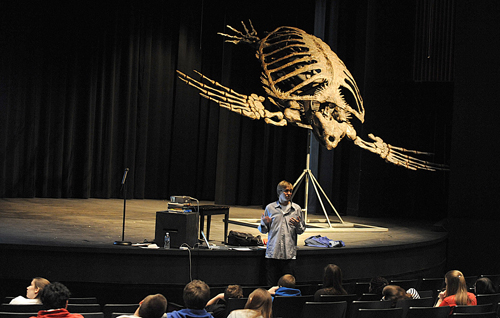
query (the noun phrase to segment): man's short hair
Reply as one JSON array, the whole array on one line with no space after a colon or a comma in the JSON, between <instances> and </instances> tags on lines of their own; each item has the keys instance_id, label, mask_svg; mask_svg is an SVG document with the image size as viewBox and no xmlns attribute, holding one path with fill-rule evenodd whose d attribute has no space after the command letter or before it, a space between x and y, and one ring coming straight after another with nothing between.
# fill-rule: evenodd
<instances>
[{"instance_id":1,"label":"man's short hair","mask_svg":"<svg viewBox=\"0 0 500 318\"><path fill-rule=\"evenodd\" d=\"M210 289L208 285L204 282L200 280L193 280L185 286L183 293L183 298L185 307L189 309L204 309L210 297Z\"/></svg>"},{"instance_id":2,"label":"man's short hair","mask_svg":"<svg viewBox=\"0 0 500 318\"><path fill-rule=\"evenodd\" d=\"M57 282L48 284L41 292L40 295L40 299L42 302L44 309L55 309L66 308L67 302L70 298L71 294L68 288L64 284Z\"/></svg>"},{"instance_id":3,"label":"man's short hair","mask_svg":"<svg viewBox=\"0 0 500 318\"><path fill-rule=\"evenodd\" d=\"M279 183L277 186L277 192L278 198L279 196L283 190L284 190L288 187L292 187L293 190L293 185L289 182L285 180L284 180L280 182Z\"/></svg>"},{"instance_id":4,"label":"man's short hair","mask_svg":"<svg viewBox=\"0 0 500 318\"><path fill-rule=\"evenodd\" d=\"M167 300L163 295L159 294L149 295L141 302L138 313L141 318L161 318L165 314L167 307Z\"/></svg>"},{"instance_id":5,"label":"man's short hair","mask_svg":"<svg viewBox=\"0 0 500 318\"><path fill-rule=\"evenodd\" d=\"M296 281L294 276L290 274L285 274L280 278L278 282L278 286L283 287L291 288L295 288Z\"/></svg>"},{"instance_id":6,"label":"man's short hair","mask_svg":"<svg viewBox=\"0 0 500 318\"><path fill-rule=\"evenodd\" d=\"M240 285L229 285L226 289L224 293L224 299L226 300L230 298L242 298L243 296L243 291Z\"/></svg>"}]
</instances>

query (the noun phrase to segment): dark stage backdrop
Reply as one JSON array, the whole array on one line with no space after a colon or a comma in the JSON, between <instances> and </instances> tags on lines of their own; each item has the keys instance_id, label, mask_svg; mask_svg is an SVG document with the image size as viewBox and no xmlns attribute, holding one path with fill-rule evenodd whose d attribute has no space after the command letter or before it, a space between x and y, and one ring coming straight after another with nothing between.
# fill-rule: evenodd
<instances>
[{"instance_id":1,"label":"dark stage backdrop","mask_svg":"<svg viewBox=\"0 0 500 318\"><path fill-rule=\"evenodd\" d=\"M129 1L56 2L2 1L0 15L0 197L47 197L104 198L121 197L120 184L125 167L130 169L127 180L128 198L167 198L171 195L186 195L223 204L262 205L275 198L275 185L284 178L294 182L305 167L307 131L296 127L275 127L241 117L199 97L196 91L176 78L176 68L192 76L195 69L241 93L265 95L259 80L260 68L251 47L228 45L216 32L228 32L227 23L241 30L240 21L251 19L260 36L282 25L299 27L310 33L319 32L338 53L356 79L365 101L366 124L355 126L364 139L369 131L398 146L436 152L434 161L448 163L449 125L452 85L445 83L415 83L412 78L412 68L416 7L414 1L215 1ZM319 150L316 174L340 213L367 216L442 217L446 215L447 181L446 173L412 172L385 163L375 155L361 151L345 139L335 151Z\"/></svg>"},{"instance_id":2,"label":"dark stage backdrop","mask_svg":"<svg viewBox=\"0 0 500 318\"><path fill-rule=\"evenodd\" d=\"M197 70L243 93L263 93L259 80L259 65L251 48L225 44L218 32L227 32L226 22L241 29L240 20L251 18L261 34L287 22L311 31L314 14L314 3L294 13L278 15L284 0L261 12L257 4L219 1L172 1L95 1L74 3L54 2L2 1L1 75L0 79L1 117L0 197L120 197L120 181L125 168L130 168L127 181L129 198L166 198L172 195L189 195L202 200L214 200L217 190L225 203L261 204L264 191L273 190L280 179L295 179L305 166L306 130L293 127L276 128L230 113L199 97L196 90L178 80L175 73L176 68L190 75Z\"/></svg>"}]
</instances>

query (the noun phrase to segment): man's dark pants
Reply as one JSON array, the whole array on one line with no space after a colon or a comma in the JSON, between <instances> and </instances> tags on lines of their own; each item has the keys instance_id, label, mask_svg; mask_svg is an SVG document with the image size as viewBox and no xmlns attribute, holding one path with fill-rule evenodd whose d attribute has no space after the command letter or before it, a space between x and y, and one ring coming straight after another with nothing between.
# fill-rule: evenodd
<instances>
[{"instance_id":1,"label":"man's dark pants","mask_svg":"<svg viewBox=\"0 0 500 318\"><path fill-rule=\"evenodd\" d=\"M266 258L266 270L267 286L276 286L278 281L282 276L286 274L292 274L295 278L295 259L289 259L285 260L277 259Z\"/></svg>"}]
</instances>

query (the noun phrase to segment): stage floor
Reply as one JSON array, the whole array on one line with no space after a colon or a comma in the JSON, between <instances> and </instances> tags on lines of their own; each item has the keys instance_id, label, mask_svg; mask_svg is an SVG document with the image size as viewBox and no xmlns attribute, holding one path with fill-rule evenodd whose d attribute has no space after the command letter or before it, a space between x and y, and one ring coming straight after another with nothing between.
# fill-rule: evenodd
<instances>
[{"instance_id":1,"label":"stage floor","mask_svg":"<svg viewBox=\"0 0 500 318\"><path fill-rule=\"evenodd\" d=\"M122 239L122 230L124 201L120 199L62 199L40 198L2 198L0 202L0 244L12 244L56 246L75 245L82 246L109 246ZM309 227L304 234L300 235L298 244L299 248L304 247L304 240L313 235L322 235L334 240L342 240L348 248L362 248L411 244L441 239L446 236L446 232L439 232L433 221L362 218L341 216L347 226L339 226L337 216L330 216L334 229L317 228L318 224L327 228L325 216L308 214ZM167 210L167 200L139 200L126 200L125 229L124 240L136 243L154 240L155 232L156 212ZM230 220L258 220L264 211L261 207L249 206L230 206ZM223 215L214 215L211 222L210 237L210 244L221 245L224 240L224 228ZM229 222L229 230L246 232L260 236L256 223ZM200 204L213 204L213 202L200 202ZM359 224L364 225L351 227L350 224Z\"/></svg>"}]
</instances>

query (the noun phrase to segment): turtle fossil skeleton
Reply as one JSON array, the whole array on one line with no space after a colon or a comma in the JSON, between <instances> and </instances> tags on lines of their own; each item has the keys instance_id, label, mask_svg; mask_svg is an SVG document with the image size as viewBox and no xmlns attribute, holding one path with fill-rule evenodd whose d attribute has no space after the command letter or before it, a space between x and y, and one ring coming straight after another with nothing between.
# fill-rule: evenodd
<instances>
[{"instance_id":1,"label":"turtle fossil skeleton","mask_svg":"<svg viewBox=\"0 0 500 318\"><path fill-rule=\"evenodd\" d=\"M329 150L334 149L344 137L351 139L355 145L378 155L387 162L413 170L448 170L447 165L437 164L410 156L413 155L430 155L430 153L417 151L393 146L384 142L380 137L368 134L372 142L360 139L350 121L354 115L363 124L365 111L359 89L353 77L344 64L325 42L301 29L285 26L279 27L260 40L250 20L249 28L242 22L244 33L228 25L235 35L218 33L227 38L226 42L236 44L247 43L257 47L256 56L260 61L262 69L261 82L270 102L281 110L273 113L264 107L265 97L253 93L249 95L241 94L195 71L201 77L199 81L177 70L178 76L181 80L199 90L201 96L215 102L222 107L252 119L263 119L268 124L283 126L290 124L312 130L317 140ZM353 106L346 101L345 94L350 94Z\"/></svg>"}]
</instances>

